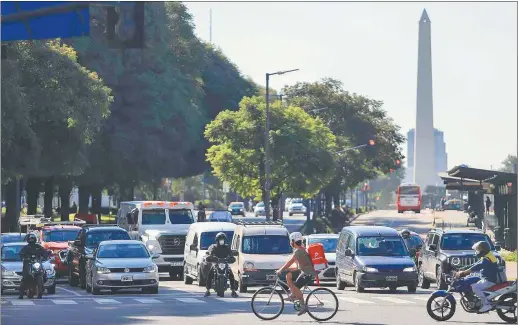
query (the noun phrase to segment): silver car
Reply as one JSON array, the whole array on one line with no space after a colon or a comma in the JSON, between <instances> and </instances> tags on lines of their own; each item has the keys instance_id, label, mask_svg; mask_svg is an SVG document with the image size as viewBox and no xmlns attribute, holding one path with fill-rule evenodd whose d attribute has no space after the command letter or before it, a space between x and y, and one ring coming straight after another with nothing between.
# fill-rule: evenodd
<instances>
[{"instance_id":1,"label":"silver car","mask_svg":"<svg viewBox=\"0 0 518 325\"><path fill-rule=\"evenodd\" d=\"M87 255L88 262L86 278L86 288L87 292L91 292L95 295L100 294L102 289L110 289L113 291L120 289L141 289L146 293L150 293L154 294L158 293L159 281L159 277L158 268L152 259L159 258L158 254L150 254L148 250L141 241L133 240L112 240L101 242L91 255Z\"/></svg>"}]
</instances>

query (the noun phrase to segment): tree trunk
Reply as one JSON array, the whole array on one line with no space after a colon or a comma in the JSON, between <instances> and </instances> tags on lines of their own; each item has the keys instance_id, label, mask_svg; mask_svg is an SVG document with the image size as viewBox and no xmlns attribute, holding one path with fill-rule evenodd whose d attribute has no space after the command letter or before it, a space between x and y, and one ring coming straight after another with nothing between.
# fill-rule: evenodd
<instances>
[{"instance_id":1,"label":"tree trunk","mask_svg":"<svg viewBox=\"0 0 518 325\"><path fill-rule=\"evenodd\" d=\"M61 181L59 185L58 194L60 198L61 203L60 208L61 221L69 221L69 216L71 212L70 205L70 196L72 189L73 185L71 181L67 179Z\"/></svg>"},{"instance_id":2,"label":"tree trunk","mask_svg":"<svg viewBox=\"0 0 518 325\"><path fill-rule=\"evenodd\" d=\"M282 220L282 211L281 211L279 206L280 198L282 197L282 193L277 195L276 196L271 198L272 202L273 214L272 213L273 219L273 221L276 221L280 219Z\"/></svg>"},{"instance_id":3,"label":"tree trunk","mask_svg":"<svg viewBox=\"0 0 518 325\"><path fill-rule=\"evenodd\" d=\"M8 183L6 187L6 192L5 196L6 200L6 213L4 219L4 224L8 230L3 232L17 232L19 229L19 219L21 207L20 192L20 182L17 178Z\"/></svg>"},{"instance_id":4,"label":"tree trunk","mask_svg":"<svg viewBox=\"0 0 518 325\"><path fill-rule=\"evenodd\" d=\"M99 214L101 213L102 201L102 186L98 185L94 185L90 187L90 193L92 198L92 202L91 211L94 214Z\"/></svg>"},{"instance_id":5,"label":"tree trunk","mask_svg":"<svg viewBox=\"0 0 518 325\"><path fill-rule=\"evenodd\" d=\"M81 185L78 189L79 191L78 195L79 205L78 213L83 214L88 214L89 210L88 204L89 205L90 192L89 187L85 185Z\"/></svg>"},{"instance_id":6,"label":"tree trunk","mask_svg":"<svg viewBox=\"0 0 518 325\"><path fill-rule=\"evenodd\" d=\"M48 177L50 178L45 179L44 188L44 213L45 217L50 218L53 216L52 203L54 195L54 182L53 177Z\"/></svg>"},{"instance_id":7,"label":"tree trunk","mask_svg":"<svg viewBox=\"0 0 518 325\"><path fill-rule=\"evenodd\" d=\"M27 207L27 214L29 215L33 215L37 214L38 199L41 187L41 179L35 178L29 178L27 181L26 185Z\"/></svg>"},{"instance_id":8,"label":"tree trunk","mask_svg":"<svg viewBox=\"0 0 518 325\"><path fill-rule=\"evenodd\" d=\"M330 191L326 191L325 193L324 191L325 199L325 214L326 218L330 218L332 209L332 194Z\"/></svg>"}]
</instances>

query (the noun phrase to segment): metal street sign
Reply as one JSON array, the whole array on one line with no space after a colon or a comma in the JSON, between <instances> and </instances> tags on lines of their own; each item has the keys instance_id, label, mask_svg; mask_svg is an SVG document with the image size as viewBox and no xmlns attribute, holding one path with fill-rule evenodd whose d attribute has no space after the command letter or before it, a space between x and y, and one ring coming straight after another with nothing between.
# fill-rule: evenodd
<instances>
[{"instance_id":1,"label":"metal street sign","mask_svg":"<svg viewBox=\"0 0 518 325\"><path fill-rule=\"evenodd\" d=\"M58 38L67 38L84 36L88 36L90 29L89 10L90 2L68 1L33 1L29 2L7 1L1 1L1 38L2 42L7 41L35 40Z\"/></svg>"},{"instance_id":2,"label":"metal street sign","mask_svg":"<svg viewBox=\"0 0 518 325\"><path fill-rule=\"evenodd\" d=\"M228 193L230 189L229 187L229 183L227 182L223 182L223 192Z\"/></svg>"}]
</instances>

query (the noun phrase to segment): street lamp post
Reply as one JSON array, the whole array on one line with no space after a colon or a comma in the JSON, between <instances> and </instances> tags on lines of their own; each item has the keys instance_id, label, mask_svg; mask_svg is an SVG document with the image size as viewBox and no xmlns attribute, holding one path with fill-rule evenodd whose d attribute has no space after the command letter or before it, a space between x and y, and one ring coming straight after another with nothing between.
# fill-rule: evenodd
<instances>
[{"instance_id":1,"label":"street lamp post","mask_svg":"<svg viewBox=\"0 0 518 325\"><path fill-rule=\"evenodd\" d=\"M270 212L270 152L269 139L270 125L269 102L269 84L270 76L275 75L281 75L300 70L298 69L294 69L290 70L280 71L272 73L266 73L266 117L265 140L265 193L264 202L265 208L266 220L269 220Z\"/></svg>"}]
</instances>

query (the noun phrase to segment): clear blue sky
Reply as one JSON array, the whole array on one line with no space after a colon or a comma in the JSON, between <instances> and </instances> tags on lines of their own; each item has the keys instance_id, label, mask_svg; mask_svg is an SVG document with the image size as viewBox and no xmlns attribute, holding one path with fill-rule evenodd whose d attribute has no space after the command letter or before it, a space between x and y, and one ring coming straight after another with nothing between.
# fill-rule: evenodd
<instances>
[{"instance_id":1,"label":"clear blue sky","mask_svg":"<svg viewBox=\"0 0 518 325\"><path fill-rule=\"evenodd\" d=\"M265 72L296 68L301 70L288 75L272 77L272 88L280 89L283 85L303 81L315 81L325 77L333 77L342 81L346 89L385 102L384 107L405 133L415 125L418 21L425 7L432 23L432 56L434 95L434 125L445 132L449 168L462 163L481 168L498 168L502 160L509 154L517 154L517 3L274 3L190 2L186 4L194 18L198 37L209 40L209 11L212 7L213 25L213 42L247 75L263 85Z\"/></svg>"}]
</instances>

